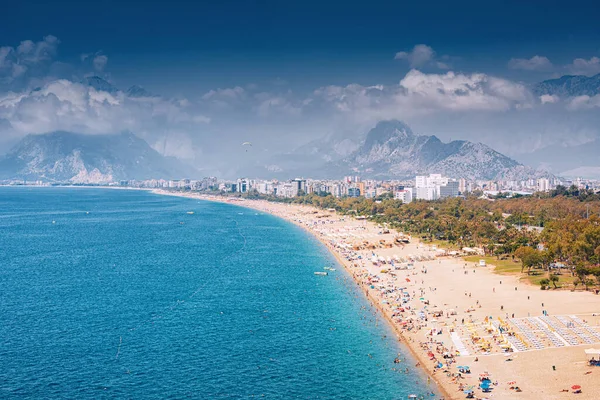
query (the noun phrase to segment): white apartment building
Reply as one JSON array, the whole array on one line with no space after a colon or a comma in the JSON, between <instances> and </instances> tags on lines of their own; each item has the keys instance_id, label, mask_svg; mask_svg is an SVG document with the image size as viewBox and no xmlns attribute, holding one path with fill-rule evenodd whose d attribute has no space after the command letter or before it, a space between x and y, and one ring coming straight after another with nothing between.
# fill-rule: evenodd
<instances>
[{"instance_id":1,"label":"white apartment building","mask_svg":"<svg viewBox=\"0 0 600 400\"><path fill-rule=\"evenodd\" d=\"M446 186L448 182L448 178L444 177L440 174L431 174L428 176L416 176L415 180L415 184L416 198L426 200L437 200L440 196L440 186Z\"/></svg>"},{"instance_id":2,"label":"white apartment building","mask_svg":"<svg viewBox=\"0 0 600 400\"><path fill-rule=\"evenodd\" d=\"M439 198L438 191L436 187L434 186L426 186L424 187L417 187L415 188L416 192L416 199L429 200L435 200Z\"/></svg>"},{"instance_id":3,"label":"white apartment building","mask_svg":"<svg viewBox=\"0 0 600 400\"><path fill-rule=\"evenodd\" d=\"M541 178L537 180L537 190L540 191L545 192L550 190L550 183L549 179L545 178Z\"/></svg>"},{"instance_id":4,"label":"white apartment building","mask_svg":"<svg viewBox=\"0 0 600 400\"><path fill-rule=\"evenodd\" d=\"M403 204L407 204L413 201L413 188L404 188L404 189L396 191L394 194L394 198L397 200L401 200Z\"/></svg>"}]
</instances>

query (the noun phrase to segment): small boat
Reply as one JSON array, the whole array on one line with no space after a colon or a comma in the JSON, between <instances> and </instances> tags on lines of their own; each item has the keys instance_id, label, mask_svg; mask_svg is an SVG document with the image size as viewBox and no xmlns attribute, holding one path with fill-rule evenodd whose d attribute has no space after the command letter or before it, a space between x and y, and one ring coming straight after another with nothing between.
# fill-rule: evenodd
<instances>
[{"instance_id":1,"label":"small boat","mask_svg":"<svg viewBox=\"0 0 600 400\"><path fill-rule=\"evenodd\" d=\"M195 213L192 211L188 211L187 214L192 215Z\"/></svg>"},{"instance_id":2,"label":"small boat","mask_svg":"<svg viewBox=\"0 0 600 400\"><path fill-rule=\"evenodd\" d=\"M314 275L325 276L329 275L328 274L327 272L316 271L318 272L314 272Z\"/></svg>"}]
</instances>

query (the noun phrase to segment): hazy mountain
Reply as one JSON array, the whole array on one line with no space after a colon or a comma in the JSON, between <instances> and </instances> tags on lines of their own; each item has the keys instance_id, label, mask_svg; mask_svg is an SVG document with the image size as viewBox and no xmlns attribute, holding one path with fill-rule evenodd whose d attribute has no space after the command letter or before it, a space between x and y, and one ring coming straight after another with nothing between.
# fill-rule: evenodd
<instances>
[{"instance_id":1,"label":"hazy mountain","mask_svg":"<svg viewBox=\"0 0 600 400\"><path fill-rule=\"evenodd\" d=\"M195 170L175 158L162 156L141 139L129 132L107 135L88 135L59 131L40 135L29 135L22 139L7 155L0 159L0 179L20 179L54 181L80 183L102 183L126 179L172 178L176 179L194 177Z\"/></svg>"},{"instance_id":2,"label":"hazy mountain","mask_svg":"<svg viewBox=\"0 0 600 400\"><path fill-rule=\"evenodd\" d=\"M272 177L307 176L319 178L336 178L350 174L358 174L364 177L381 178L412 179L416 174L441 173L450 177L476 180L499 179L518 180L551 175L544 171L538 171L523 165L483 144L464 141L443 142L435 136L416 135L404 122L394 120L380 122L362 138L353 140L347 153L343 154L338 150L341 143L335 140L344 139L336 136L324 141L312 142L264 167L262 171L252 170L257 176Z\"/></svg>"},{"instance_id":3,"label":"hazy mountain","mask_svg":"<svg viewBox=\"0 0 600 400\"><path fill-rule=\"evenodd\" d=\"M96 76L92 76L90 77L86 77L81 83L85 85L90 86L99 91L103 91L112 94L118 93L119 89L104 79L100 77Z\"/></svg>"},{"instance_id":4,"label":"hazy mountain","mask_svg":"<svg viewBox=\"0 0 600 400\"><path fill-rule=\"evenodd\" d=\"M342 162L350 169L365 176L400 178L411 178L418 174L440 173L450 177L472 179L523 179L533 176L545 175L543 172L535 171L500 153L483 144L466 141L453 141L446 144L435 136L416 135L404 122L393 120L379 122L374 128L370 130L362 146Z\"/></svg>"},{"instance_id":5,"label":"hazy mountain","mask_svg":"<svg viewBox=\"0 0 600 400\"><path fill-rule=\"evenodd\" d=\"M555 79L543 81L537 84L533 87L533 91L538 95L556 95L560 97L570 97L586 95L589 96L594 96L600 94L600 74L590 77L579 75L572 76L568 75Z\"/></svg>"},{"instance_id":6,"label":"hazy mountain","mask_svg":"<svg viewBox=\"0 0 600 400\"><path fill-rule=\"evenodd\" d=\"M137 85L133 85L125 92L128 96L133 98L150 97L156 97L156 95L154 95L142 87Z\"/></svg>"}]
</instances>

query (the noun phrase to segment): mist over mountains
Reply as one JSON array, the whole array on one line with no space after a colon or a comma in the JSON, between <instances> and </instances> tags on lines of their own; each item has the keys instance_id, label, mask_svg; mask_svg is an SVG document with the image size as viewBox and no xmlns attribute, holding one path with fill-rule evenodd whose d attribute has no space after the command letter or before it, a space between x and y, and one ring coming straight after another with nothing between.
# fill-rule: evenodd
<instances>
[{"instance_id":1,"label":"mist over mountains","mask_svg":"<svg viewBox=\"0 0 600 400\"><path fill-rule=\"evenodd\" d=\"M236 140L212 132L204 117L182 110L184 102L163 98L135 84L124 91L100 76L88 76L77 84L63 82L58 89L45 87L33 89L29 96L46 98L56 92L59 99L64 102L75 88L86 87L90 90L81 101L91 105L88 114L100 115L109 104L112 112L125 104L136 112L132 115L123 114L123 118L139 121L128 134L116 133L109 124L101 133L56 130L51 133L25 136L0 162L0 176L4 178L20 178L86 182L124 179L173 178L212 175L228 178L243 176L284 179L296 176L335 178L349 174L359 174L365 177L406 179L422 173L442 173L449 176L471 179L502 179L515 180L551 175L600 177L600 139L558 143L541 143L535 151L524 152L510 158L486 144L465 140L442 141L437 135L416 135L407 124L395 119L383 119L373 128L359 132L340 129L307 141L299 146L273 146L270 150L254 148L249 154L243 151ZM545 104L565 103L569 107L592 109L600 94L600 74L593 76L566 76L534 84L530 90ZM241 88L237 91L213 93L206 97L224 96L230 99L244 94ZM0 127L11 128L9 120L0 118ZM128 147L135 164L122 153ZM69 99L71 109L81 106ZM197 133L193 135L185 133L191 129ZM269 100L270 107L277 103Z\"/></svg>"},{"instance_id":2,"label":"mist over mountains","mask_svg":"<svg viewBox=\"0 0 600 400\"><path fill-rule=\"evenodd\" d=\"M503 179L508 180L519 180L552 175L546 171L534 169L523 165L483 144L460 140L445 143L435 136L416 135L407 124L397 120L380 121L358 142L337 142L330 137L320 143L314 142L300 150L306 151L303 155L292 154L278 157L280 164L267 166L267 169L280 175L304 175L325 178L332 178L350 174L355 174L365 177L384 179L412 179L417 174L441 173L451 177L475 180ZM313 167L301 169L298 165L299 157L309 157ZM308 175L301 172L309 170Z\"/></svg>"},{"instance_id":3,"label":"mist over mountains","mask_svg":"<svg viewBox=\"0 0 600 400\"><path fill-rule=\"evenodd\" d=\"M0 159L0 179L40 180L54 182L89 183L106 183L128 179L177 179L196 174L195 169L175 158L162 156L141 139L129 132L107 135L88 135L59 131L37 135L29 135L22 139L7 155Z\"/></svg>"},{"instance_id":4,"label":"mist over mountains","mask_svg":"<svg viewBox=\"0 0 600 400\"><path fill-rule=\"evenodd\" d=\"M246 172L258 177L268 177L279 176L283 178L298 175L320 178L338 178L343 175L354 174L372 178L412 179L416 174L439 173L452 177L474 180L489 179L524 179L545 174L522 165L482 144L463 141L444 143L434 136L415 135L404 122L393 120L379 122L353 150L344 148L345 144L326 140L321 148L313 147L313 156L309 161L299 154L296 159L288 158L287 163ZM54 132L40 135L28 135L0 161L0 178L53 181L79 183L104 183L127 179L165 179L200 178L200 171L172 157L164 157L154 150L143 140L129 132L113 135L86 135L67 132Z\"/></svg>"}]
</instances>

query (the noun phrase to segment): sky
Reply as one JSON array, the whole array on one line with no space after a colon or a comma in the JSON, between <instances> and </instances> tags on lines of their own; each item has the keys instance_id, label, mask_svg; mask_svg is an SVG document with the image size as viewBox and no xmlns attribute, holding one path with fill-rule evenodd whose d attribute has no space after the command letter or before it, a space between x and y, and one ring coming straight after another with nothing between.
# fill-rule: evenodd
<instances>
[{"instance_id":1,"label":"sky","mask_svg":"<svg viewBox=\"0 0 600 400\"><path fill-rule=\"evenodd\" d=\"M213 161L216 154L244 139L258 143L265 158L322 138L362 135L380 119L401 118L422 134L435 134L443 140L458 139L480 141L515 157L558 143L578 145L600 138L596 113L600 100L538 99L530 92L531 84L571 73L591 76L600 73L600 6L593 1L495 2L310 1L106 1L99 3L75 1L23 1L0 4L11 16L0 25L0 154L25 135L60 129L92 134L132 130L164 154L178 156L199 166ZM130 99L121 92L107 93L80 84L85 77L98 75L122 91L137 84L159 97Z\"/></svg>"}]
</instances>

